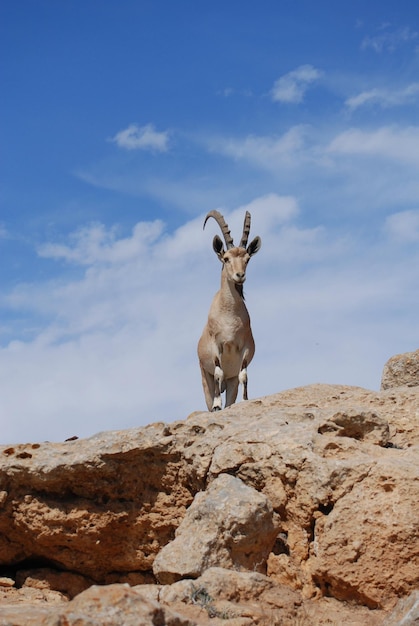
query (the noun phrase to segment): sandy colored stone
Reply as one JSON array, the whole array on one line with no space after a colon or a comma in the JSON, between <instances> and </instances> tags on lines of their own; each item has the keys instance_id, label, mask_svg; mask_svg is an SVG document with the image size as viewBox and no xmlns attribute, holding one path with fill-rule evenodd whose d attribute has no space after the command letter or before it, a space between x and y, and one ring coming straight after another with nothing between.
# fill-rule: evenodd
<instances>
[{"instance_id":1,"label":"sandy colored stone","mask_svg":"<svg viewBox=\"0 0 419 626\"><path fill-rule=\"evenodd\" d=\"M65 605L66 595L57 590L63 572L101 583L128 581L134 584L153 581L152 568L157 555L174 540L198 493L206 494L221 476L227 474L253 491L255 503L260 496L269 501L276 532L267 561L267 574L278 593L284 586L300 599L312 624L327 624L327 609L345 616L334 623L350 623L344 610L348 606L363 616L360 625L371 624L418 588L419 520L418 478L419 472L419 387L400 387L377 391L338 385L310 385L237 405L217 413L194 413L186 420L124 431L101 433L89 439L63 443L21 444L0 447L0 565L4 572L22 569L29 561L31 569L48 569L57 572L57 580L51 575L48 589L0 587L0 609L15 603L46 609L51 600ZM195 623L203 623L202 607L193 606ZM222 518L216 532L223 536ZM198 526L190 525L192 538ZM252 619L243 613L237 619Z\"/></svg>"},{"instance_id":2,"label":"sandy colored stone","mask_svg":"<svg viewBox=\"0 0 419 626\"><path fill-rule=\"evenodd\" d=\"M23 615L25 612L30 613L34 607L42 607L46 608L67 603L68 597L56 590L44 589L40 589L29 587L20 588L12 587L7 588L0 588L0 616L3 615L6 608L13 607L22 607Z\"/></svg>"},{"instance_id":3,"label":"sandy colored stone","mask_svg":"<svg viewBox=\"0 0 419 626\"><path fill-rule=\"evenodd\" d=\"M195 626L196 622L173 612L167 607L163 607L156 603L145 598L127 585L116 584L102 587L92 586L70 602L54 608L36 605L30 610L26 607L14 606L2 607L0 615L0 626L136 626Z\"/></svg>"},{"instance_id":4,"label":"sandy colored stone","mask_svg":"<svg viewBox=\"0 0 419 626\"><path fill-rule=\"evenodd\" d=\"M213 617L219 617L223 614L230 617L225 623L230 624L230 618L252 618L250 623L271 625L272 624L291 623L296 621L302 602L301 597L295 592L285 587L281 587L266 576L255 572L239 572L217 567L206 569L203 575L196 580L183 580L161 589L159 599L162 604L170 606L180 602L199 605L205 608L209 614L213 613Z\"/></svg>"},{"instance_id":5,"label":"sandy colored stone","mask_svg":"<svg viewBox=\"0 0 419 626\"><path fill-rule=\"evenodd\" d=\"M376 462L362 481L355 483L350 491L341 497L330 512L317 518L313 533L315 538L311 551L313 556L309 558L308 564L324 593L339 599L352 600L372 608L393 606L395 595L404 596L419 587L419 519L417 505L419 501L419 478L417 464L418 448L403 452L392 450L387 457Z\"/></svg>"},{"instance_id":6,"label":"sandy colored stone","mask_svg":"<svg viewBox=\"0 0 419 626\"><path fill-rule=\"evenodd\" d=\"M381 389L383 390L405 386L410 387L414 387L419 385L419 350L415 351L396 355L391 357L386 363L383 369L381 384Z\"/></svg>"},{"instance_id":7,"label":"sandy colored stone","mask_svg":"<svg viewBox=\"0 0 419 626\"><path fill-rule=\"evenodd\" d=\"M372 410L366 410L362 407L355 406L335 413L324 423L319 426L318 433L323 434L329 432L341 437L346 437L361 441L369 442L381 446L385 446L389 443L390 434L389 423L384 417L380 416L379 412Z\"/></svg>"},{"instance_id":8,"label":"sandy colored stone","mask_svg":"<svg viewBox=\"0 0 419 626\"><path fill-rule=\"evenodd\" d=\"M371 610L353 605L346 605L330 598L318 601L304 600L300 594L285 585L280 585L267 576L254 572L239 572L216 567L207 570L202 576L195 580L183 580L168 586L160 587L158 595L160 604L170 606L188 606L192 604L204 606L208 610L229 617L220 622L214 617L205 623L217 626L251 625L268 626L327 626L344 624L348 626L377 626L381 624L384 612Z\"/></svg>"},{"instance_id":9,"label":"sandy colored stone","mask_svg":"<svg viewBox=\"0 0 419 626\"><path fill-rule=\"evenodd\" d=\"M58 591L69 598L73 598L80 593L92 585L92 581L80 575L74 574L70 572L63 572L55 570L51 568L39 568L27 570L18 570L16 577L16 581L19 587L30 587L36 589L45 589Z\"/></svg>"},{"instance_id":10,"label":"sandy colored stone","mask_svg":"<svg viewBox=\"0 0 419 626\"><path fill-rule=\"evenodd\" d=\"M266 561L274 543L277 532L273 519L272 505L266 497L239 479L228 474L221 474L209 486L206 491L198 493L176 532L176 538L162 549L154 561L153 571L159 581L168 584L185 577L196 578L210 567L218 566L230 569L246 569L256 571L266 571Z\"/></svg>"},{"instance_id":11,"label":"sandy colored stone","mask_svg":"<svg viewBox=\"0 0 419 626\"><path fill-rule=\"evenodd\" d=\"M384 621L382 626L419 626L419 590L413 592L408 596L400 600L392 612Z\"/></svg>"},{"instance_id":12,"label":"sandy colored stone","mask_svg":"<svg viewBox=\"0 0 419 626\"><path fill-rule=\"evenodd\" d=\"M122 432L102 433L90 439L54 444L7 446L0 448L0 487L7 484L7 495L0 510L0 560L5 564L42 559L100 582L104 581L109 573L145 571L150 570L159 548L171 539L189 504L197 487L190 485L188 476L178 479L182 469L179 452L173 450L173 437L164 436L164 425L159 424L146 428Z\"/></svg>"}]
</instances>

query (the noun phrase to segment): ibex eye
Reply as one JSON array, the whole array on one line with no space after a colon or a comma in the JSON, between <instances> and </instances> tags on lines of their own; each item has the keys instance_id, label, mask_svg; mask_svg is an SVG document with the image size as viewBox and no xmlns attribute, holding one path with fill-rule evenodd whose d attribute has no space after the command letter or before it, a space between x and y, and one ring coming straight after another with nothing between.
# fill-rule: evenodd
<instances>
[{"instance_id":1,"label":"ibex eye","mask_svg":"<svg viewBox=\"0 0 419 626\"><path fill-rule=\"evenodd\" d=\"M229 262L229 258L228 257L224 257L224 262L227 263Z\"/></svg>"}]
</instances>

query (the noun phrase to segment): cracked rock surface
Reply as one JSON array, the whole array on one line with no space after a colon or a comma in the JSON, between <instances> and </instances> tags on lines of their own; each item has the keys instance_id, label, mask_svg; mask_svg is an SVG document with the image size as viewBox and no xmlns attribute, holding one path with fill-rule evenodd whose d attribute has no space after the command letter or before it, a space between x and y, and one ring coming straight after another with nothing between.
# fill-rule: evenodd
<instances>
[{"instance_id":1,"label":"cracked rock surface","mask_svg":"<svg viewBox=\"0 0 419 626\"><path fill-rule=\"evenodd\" d=\"M50 611L68 611L75 601L89 615L88 607L115 594L126 607L137 605L139 595L146 596L144 624L216 624L222 613L230 626L250 624L380 624L401 600L405 602L419 587L419 387L398 387L375 392L355 387L332 385L311 385L235 405L218 413L194 413L181 422L153 424L144 428L101 433L89 439L55 443L9 445L0 447L0 624L30 626L28 607L36 605L43 615L36 624L50 624ZM265 606L256 610L258 585L262 585ZM174 592L185 586L189 602ZM27 618L3 618L26 610ZM229 585L243 593L228 593Z\"/></svg>"}]
</instances>

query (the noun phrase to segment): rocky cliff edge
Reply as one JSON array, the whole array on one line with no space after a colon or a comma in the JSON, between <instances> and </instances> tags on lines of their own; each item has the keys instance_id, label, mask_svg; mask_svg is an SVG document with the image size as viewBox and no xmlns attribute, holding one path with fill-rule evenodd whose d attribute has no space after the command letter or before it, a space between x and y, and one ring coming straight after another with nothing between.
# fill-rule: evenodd
<instances>
[{"instance_id":1,"label":"rocky cliff edge","mask_svg":"<svg viewBox=\"0 0 419 626\"><path fill-rule=\"evenodd\" d=\"M0 626L111 626L224 624L229 626L266 625L407 625L419 623L419 351L391 358L384 369L382 391L335 385L311 385L235 405L218 413L194 413L181 422L153 424L144 428L101 433L89 439L55 443L9 445L0 448Z\"/></svg>"}]
</instances>

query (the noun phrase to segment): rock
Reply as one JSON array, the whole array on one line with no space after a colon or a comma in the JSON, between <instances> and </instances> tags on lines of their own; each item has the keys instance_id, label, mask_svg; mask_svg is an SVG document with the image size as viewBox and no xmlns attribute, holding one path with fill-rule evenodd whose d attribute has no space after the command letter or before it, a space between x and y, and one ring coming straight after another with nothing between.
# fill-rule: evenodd
<instances>
[{"instance_id":1,"label":"rock","mask_svg":"<svg viewBox=\"0 0 419 626\"><path fill-rule=\"evenodd\" d=\"M189 478L180 452L174 445L174 437L165 435L165 425L157 424L150 427L117 433L102 433L90 439L56 444L41 444L0 447L0 487L7 485L0 512L0 559L3 565L37 560L91 578L96 582L105 582L111 573L150 572L155 555L171 539L195 493L203 484L194 476Z\"/></svg>"},{"instance_id":2,"label":"rock","mask_svg":"<svg viewBox=\"0 0 419 626\"><path fill-rule=\"evenodd\" d=\"M104 587L93 586L78 596L63 609L59 611L60 618L65 617L66 626L78 626L82 624L86 626L95 626L99 624L103 626L137 626L141 624L163 624L169 626L192 626L190 619L184 619L167 608L163 609L160 605L147 599L127 585L114 584ZM52 620L47 626L53 626Z\"/></svg>"},{"instance_id":3,"label":"rock","mask_svg":"<svg viewBox=\"0 0 419 626\"><path fill-rule=\"evenodd\" d=\"M284 625L295 612L302 625L341 623L377 626L398 602L419 589L419 387L396 387L377 392L341 385L309 385L257 400L240 403L217 413L194 413L185 421L99 434L89 439L62 443L20 444L0 447L0 572L18 587L0 587L0 616L20 610L20 616L0 623L26 626L22 613L34 624L45 624L51 610L57 625L59 611L77 607L77 600L90 597L92 604L108 603L106 611L112 611L111 597L129 614L140 597L147 597L149 617L143 619L165 619L172 609L190 623L209 623L208 609L214 604L217 611L232 611L229 602L244 606L234 618L239 626L270 623L252 605L271 615L280 608L268 602L268 591L261 593L262 604L249 591L247 596L235 596L232 589L251 580L257 590L261 576L274 596L286 598ZM164 602L183 585L197 588L194 604ZM161 586L155 584L154 570L163 583L187 576L196 577ZM93 587L96 601L89 594L91 587L67 601L86 584L102 583ZM207 574L225 580L219 587L211 587ZM108 584L128 581L136 589ZM203 586L212 599L206 608ZM213 565L223 565L223 574L215 573ZM172 555L183 548L185 554L177 560ZM185 546L194 545L192 559Z\"/></svg>"},{"instance_id":4,"label":"rock","mask_svg":"<svg viewBox=\"0 0 419 626\"><path fill-rule=\"evenodd\" d=\"M388 444L390 434L388 421L381 417L377 412L370 410L365 410L361 407L352 407L343 411L339 411L331 416L326 422L319 427L318 432L322 434L329 432L333 433L337 436L348 437L359 440L368 441L376 445L385 446Z\"/></svg>"},{"instance_id":5,"label":"rock","mask_svg":"<svg viewBox=\"0 0 419 626\"><path fill-rule=\"evenodd\" d=\"M343 604L329 597L323 601L304 600L300 594L284 585L278 585L271 578L255 572L238 572L215 567L207 570L202 576L195 580L185 579L171 585L160 587L158 593L159 602L164 606L176 607L177 611L182 612L182 607L201 607L201 615L206 613L207 620L202 623L214 626L287 626L309 626L337 624L344 624L348 626L380 626L384 615L379 611L371 611L363 607ZM148 598L152 588L148 587L147 591L138 590ZM156 595L152 595L150 599L154 599Z\"/></svg>"},{"instance_id":6,"label":"rock","mask_svg":"<svg viewBox=\"0 0 419 626\"><path fill-rule=\"evenodd\" d=\"M22 588L11 587L7 588L0 588L0 617L3 617L7 607L24 607L26 612L30 613L34 607L43 607L48 609L57 605L62 605L68 603L68 597L61 593L55 590L43 589L39 589L28 587ZM12 626L8 621L7 626ZM2 626L1 618L0 620L0 626ZM23 621L23 616L20 620ZM20 622L16 625L19 626Z\"/></svg>"},{"instance_id":7,"label":"rock","mask_svg":"<svg viewBox=\"0 0 419 626\"><path fill-rule=\"evenodd\" d=\"M405 595L419 585L419 554L418 550L419 522L417 507L411 503L419 503L418 449L401 453L391 450L385 459L380 459L370 468L367 476L353 485L350 491L342 495L330 511L317 517L313 534L315 536L308 565L324 594L374 608L380 607L389 608L394 604L395 591L400 595ZM352 528L349 533L348 519Z\"/></svg>"},{"instance_id":8,"label":"rock","mask_svg":"<svg viewBox=\"0 0 419 626\"><path fill-rule=\"evenodd\" d=\"M415 350L417 351L396 355L390 358L386 363L383 370L381 384L381 389L384 390L392 388L405 386L410 387L414 387L419 385L419 350Z\"/></svg>"},{"instance_id":9,"label":"rock","mask_svg":"<svg viewBox=\"0 0 419 626\"><path fill-rule=\"evenodd\" d=\"M230 625L233 618L250 619L247 624L265 624L269 626L276 624L297 624L298 615L303 613L301 596L285 586L281 587L266 576L255 572L239 572L216 567L208 568L197 580L183 580L161 589L159 595L159 600L162 605L177 606L181 603L203 607L210 618L220 617L224 616L226 624Z\"/></svg>"},{"instance_id":10,"label":"rock","mask_svg":"<svg viewBox=\"0 0 419 626\"><path fill-rule=\"evenodd\" d=\"M206 491L198 493L176 532L176 538L162 549L154 561L153 571L159 581L167 585L184 577L196 578L210 567L216 566L234 569L245 569L257 571L266 571L266 561L274 543L277 531L273 521L273 509L268 499L251 487L246 486L243 481L227 474L221 474L209 486Z\"/></svg>"},{"instance_id":11,"label":"rock","mask_svg":"<svg viewBox=\"0 0 419 626\"><path fill-rule=\"evenodd\" d=\"M70 598L74 597L92 585L92 581L82 576L68 572L59 572L50 568L39 568L30 570L18 570L16 577L16 581L19 587L29 587L37 589L43 589L56 590Z\"/></svg>"},{"instance_id":12,"label":"rock","mask_svg":"<svg viewBox=\"0 0 419 626\"><path fill-rule=\"evenodd\" d=\"M389 616L383 621L383 626L419 626L419 590L412 593L408 596L399 601L399 602Z\"/></svg>"},{"instance_id":13,"label":"rock","mask_svg":"<svg viewBox=\"0 0 419 626\"><path fill-rule=\"evenodd\" d=\"M68 626L164 626L195 626L196 622L188 618L184 618L169 609L145 598L126 584L117 584L104 587L93 586L79 595L72 601L49 610L44 606L36 606L30 611L24 607L3 607L0 616L0 626L57 626L57 624Z\"/></svg>"}]
</instances>

